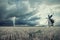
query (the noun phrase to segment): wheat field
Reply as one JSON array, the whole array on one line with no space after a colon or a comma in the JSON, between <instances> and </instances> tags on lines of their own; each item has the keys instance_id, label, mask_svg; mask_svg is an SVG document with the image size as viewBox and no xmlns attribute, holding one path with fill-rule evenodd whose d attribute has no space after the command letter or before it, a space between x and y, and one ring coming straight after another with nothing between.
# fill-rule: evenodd
<instances>
[{"instance_id":1,"label":"wheat field","mask_svg":"<svg viewBox=\"0 0 60 40\"><path fill-rule=\"evenodd\" d=\"M0 27L0 40L60 40L60 28L58 27Z\"/></svg>"}]
</instances>

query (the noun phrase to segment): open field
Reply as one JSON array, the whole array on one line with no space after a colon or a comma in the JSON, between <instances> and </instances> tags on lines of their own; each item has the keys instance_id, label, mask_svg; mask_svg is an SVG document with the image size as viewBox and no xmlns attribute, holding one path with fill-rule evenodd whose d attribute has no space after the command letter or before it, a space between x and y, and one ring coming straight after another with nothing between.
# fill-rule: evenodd
<instances>
[{"instance_id":1,"label":"open field","mask_svg":"<svg viewBox=\"0 0 60 40\"><path fill-rule=\"evenodd\" d=\"M58 27L0 27L0 40L60 40L60 28Z\"/></svg>"}]
</instances>

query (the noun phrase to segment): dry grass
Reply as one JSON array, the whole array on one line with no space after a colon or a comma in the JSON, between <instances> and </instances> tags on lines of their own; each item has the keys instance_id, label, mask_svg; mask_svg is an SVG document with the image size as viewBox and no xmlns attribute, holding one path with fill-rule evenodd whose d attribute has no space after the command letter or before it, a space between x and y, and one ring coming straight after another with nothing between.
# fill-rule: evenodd
<instances>
[{"instance_id":1,"label":"dry grass","mask_svg":"<svg viewBox=\"0 0 60 40\"><path fill-rule=\"evenodd\" d=\"M59 27L0 27L0 40L60 40L59 36L60 38L60 31L59 33L60 29ZM32 35L33 36L30 35L31 33Z\"/></svg>"}]
</instances>

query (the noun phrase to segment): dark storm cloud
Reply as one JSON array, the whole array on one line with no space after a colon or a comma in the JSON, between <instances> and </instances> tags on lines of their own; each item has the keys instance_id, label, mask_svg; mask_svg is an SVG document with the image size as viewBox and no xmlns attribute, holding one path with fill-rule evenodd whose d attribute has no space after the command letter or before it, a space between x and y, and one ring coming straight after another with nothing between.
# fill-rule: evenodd
<instances>
[{"instance_id":1,"label":"dark storm cloud","mask_svg":"<svg viewBox=\"0 0 60 40\"><path fill-rule=\"evenodd\" d=\"M53 5L60 5L60 0L0 0L0 20L2 20L2 19L8 19L8 18L11 18L11 17L16 16L16 17L20 18L20 20L18 20L23 22L24 21L26 25L28 23L29 26L29 22L30 24L34 24L35 25L35 20L41 19L37 17L34 17L30 19L29 21L25 22L25 20L27 20L30 17L36 14L36 11L34 10L34 8L38 8L38 6L44 3L52 5L53 4ZM60 7L57 7L57 8L60 8ZM18 8L16 8L17 6ZM30 11L31 9L32 11ZM18 2L20 2L18 3ZM21 19L23 19L21 20ZM24 20L22 21L22 20ZM32 22L33 21L33 22Z\"/></svg>"},{"instance_id":2,"label":"dark storm cloud","mask_svg":"<svg viewBox=\"0 0 60 40\"><path fill-rule=\"evenodd\" d=\"M40 5L41 3L43 3L44 0L0 0L0 6L2 6L0 8L2 7L2 11L5 10L5 9L7 5L11 5L14 4L14 2L16 2L16 1L20 1L20 7L23 7L20 9L20 13L19 13L21 15L21 14L24 14L27 11L27 6L26 5L24 6L24 4L22 3L22 1L28 1L31 7L38 7L38 5ZM59 4L60 3L60 0L45 0L47 3L50 3L50 4ZM15 9L15 10L17 10ZM13 11L14 12L14 10ZM15 13L16 14L16 12ZM12 10L12 9L11 9ZM11 12L11 11L10 11ZM11 14L11 13L10 14ZM14 14L14 13L13 14Z\"/></svg>"},{"instance_id":3,"label":"dark storm cloud","mask_svg":"<svg viewBox=\"0 0 60 40\"><path fill-rule=\"evenodd\" d=\"M21 2L20 3L20 4L19 8L15 8L14 10L14 7L18 7L18 3L17 2L17 6L13 6L15 4L16 5L16 1L9 0L8 2L8 0L2 1L4 0L0 0L0 20L7 19L11 17L15 16L21 19L18 21L22 21L21 25L22 24L26 23L24 24L28 24L27 23L29 24L28 25L33 25L31 24L35 25L33 23L35 22L31 23L31 20L29 23L27 22L29 21L24 21L25 18L26 20L27 16L28 18L30 14L30 17L33 13L33 11L31 12L25 13L29 10L28 9L29 4L25 4ZM24 1L25 0L21 0L19 1ZM27 5L28 5L28 6L27 7ZM23 23L23 22L24 22L24 23Z\"/></svg>"},{"instance_id":4,"label":"dark storm cloud","mask_svg":"<svg viewBox=\"0 0 60 40\"><path fill-rule=\"evenodd\" d=\"M6 0L0 0L0 20L3 19L5 14L6 14L6 9L5 11L6 7L6 3L7 4Z\"/></svg>"},{"instance_id":5,"label":"dark storm cloud","mask_svg":"<svg viewBox=\"0 0 60 40\"><path fill-rule=\"evenodd\" d=\"M21 5L18 9L15 8L14 10L13 8L16 7L16 6L13 7L9 9L10 6L13 6L15 1L12 1L12 0L7 0L7 1L6 0L4 1L4 0L0 0L1 3L0 3L0 10L1 10L0 14L2 14L2 18L4 14L4 17L6 16L7 18L8 16L15 15L17 16L17 15L23 15L27 11L27 7L26 6L22 5L22 3L20 3ZM6 10L6 9L8 7L9 10ZM19 11L19 13L16 12ZM22 7L21 9L20 7ZM22 0L19 1L22 1ZM16 3L15 3L16 4ZM9 5L9 6L8 5ZM17 5L18 6L18 5ZM20 9L19 8L20 8ZM8 14L8 15L7 14Z\"/></svg>"}]
</instances>

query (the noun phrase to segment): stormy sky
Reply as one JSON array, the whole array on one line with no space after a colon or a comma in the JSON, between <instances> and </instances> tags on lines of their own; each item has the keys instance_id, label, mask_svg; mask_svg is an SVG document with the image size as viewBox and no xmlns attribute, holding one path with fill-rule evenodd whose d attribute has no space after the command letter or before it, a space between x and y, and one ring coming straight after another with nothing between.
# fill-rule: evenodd
<instances>
[{"instance_id":1,"label":"stormy sky","mask_svg":"<svg viewBox=\"0 0 60 40\"><path fill-rule=\"evenodd\" d=\"M55 22L54 25L60 25L60 18L59 20L60 16L60 0L0 0L0 21L5 20L6 21L7 20L11 20L11 18L15 16L16 18L16 22L20 22L19 26L20 25L31 25L38 26L43 25L47 25L47 23L48 13L49 15L53 14L53 18ZM0 23L1 25L1 21ZM3 24L3 23L2 22L2 24Z\"/></svg>"}]
</instances>

